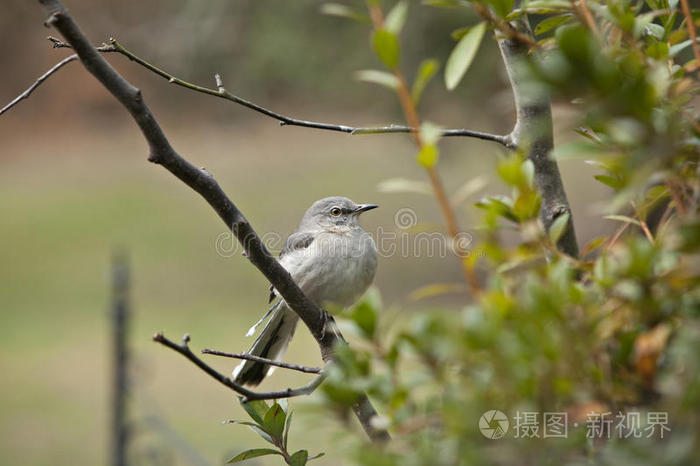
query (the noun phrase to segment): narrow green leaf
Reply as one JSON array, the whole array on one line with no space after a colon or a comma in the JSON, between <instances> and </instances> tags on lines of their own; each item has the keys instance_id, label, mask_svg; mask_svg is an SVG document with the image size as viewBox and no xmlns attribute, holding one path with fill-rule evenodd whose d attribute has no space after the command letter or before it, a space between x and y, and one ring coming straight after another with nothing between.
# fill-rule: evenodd
<instances>
[{"instance_id":1,"label":"narrow green leaf","mask_svg":"<svg viewBox=\"0 0 700 466\"><path fill-rule=\"evenodd\" d=\"M399 42L397 36L387 29L380 29L374 32L372 40L375 52L385 66L390 69L395 69L399 62Z\"/></svg>"},{"instance_id":2,"label":"narrow green leaf","mask_svg":"<svg viewBox=\"0 0 700 466\"><path fill-rule=\"evenodd\" d=\"M240 425L259 427L258 424L251 422L247 421L235 420L231 419L233 420L229 420L222 422L225 424L242 424Z\"/></svg>"},{"instance_id":3,"label":"narrow green leaf","mask_svg":"<svg viewBox=\"0 0 700 466\"><path fill-rule=\"evenodd\" d=\"M421 149L417 155L417 160L419 164L427 168L433 167L437 162L439 155L438 151L437 146L433 145L424 145Z\"/></svg>"},{"instance_id":4,"label":"narrow green leaf","mask_svg":"<svg viewBox=\"0 0 700 466\"><path fill-rule=\"evenodd\" d=\"M423 92L428 83L437 72L439 68L439 62L434 59L427 59L421 62L417 75L413 84L411 94L414 105L418 106Z\"/></svg>"},{"instance_id":5,"label":"narrow green leaf","mask_svg":"<svg viewBox=\"0 0 700 466\"><path fill-rule=\"evenodd\" d=\"M450 54L446 64L444 77L446 86L448 90L453 90L459 83L474 59L486 29L486 22L481 22L470 30L458 43Z\"/></svg>"},{"instance_id":6,"label":"narrow green leaf","mask_svg":"<svg viewBox=\"0 0 700 466\"><path fill-rule=\"evenodd\" d=\"M289 465L292 466L305 466L308 458L308 450L299 450L293 454L290 458Z\"/></svg>"},{"instance_id":7,"label":"narrow green leaf","mask_svg":"<svg viewBox=\"0 0 700 466\"><path fill-rule=\"evenodd\" d=\"M384 86L393 90L396 90L399 86L399 82L397 78L392 74L387 72L375 70L363 70L355 72L356 79L363 81L370 82Z\"/></svg>"},{"instance_id":8,"label":"narrow green leaf","mask_svg":"<svg viewBox=\"0 0 700 466\"><path fill-rule=\"evenodd\" d=\"M452 31L450 35L453 40L458 41L468 33L472 28L472 26L464 26L466 27L461 27Z\"/></svg>"},{"instance_id":9,"label":"narrow green leaf","mask_svg":"<svg viewBox=\"0 0 700 466\"><path fill-rule=\"evenodd\" d=\"M600 182L614 189L618 189L622 187L622 182L617 178L607 175L595 175L594 178Z\"/></svg>"},{"instance_id":10,"label":"narrow green leaf","mask_svg":"<svg viewBox=\"0 0 700 466\"><path fill-rule=\"evenodd\" d=\"M640 226L640 222L636 219L627 216L621 215L608 215L603 217L606 219L613 220L622 222L627 223L631 223Z\"/></svg>"},{"instance_id":11,"label":"narrow green leaf","mask_svg":"<svg viewBox=\"0 0 700 466\"><path fill-rule=\"evenodd\" d=\"M399 0L396 4L389 12L386 17L384 23L386 29L396 35L400 33L405 23L408 9L408 2L405 0Z\"/></svg>"},{"instance_id":12,"label":"narrow green leaf","mask_svg":"<svg viewBox=\"0 0 700 466\"><path fill-rule=\"evenodd\" d=\"M393 178L380 182L377 187L379 192L388 193L414 193L432 196L433 195L433 191L431 187L427 182L400 178Z\"/></svg>"},{"instance_id":13,"label":"narrow green leaf","mask_svg":"<svg viewBox=\"0 0 700 466\"><path fill-rule=\"evenodd\" d=\"M564 15L559 15L550 17L543 20L539 22L535 28L535 34L539 35L550 31L560 26L569 22L573 19L573 15L566 14Z\"/></svg>"},{"instance_id":14,"label":"narrow green leaf","mask_svg":"<svg viewBox=\"0 0 700 466\"><path fill-rule=\"evenodd\" d=\"M673 57L684 50L684 49L688 47L692 44L692 40L689 39L674 45L669 48L669 52L668 53L669 57Z\"/></svg>"},{"instance_id":15,"label":"narrow green leaf","mask_svg":"<svg viewBox=\"0 0 700 466\"><path fill-rule=\"evenodd\" d=\"M260 449L250 449L242 452L230 459L227 463L235 463L243 461L252 458L263 456L276 454L279 455L283 455L278 451L273 449L264 448Z\"/></svg>"},{"instance_id":16,"label":"narrow green leaf","mask_svg":"<svg viewBox=\"0 0 700 466\"><path fill-rule=\"evenodd\" d=\"M282 435L286 419L286 415L281 406L275 402L265 415L264 420L264 424L265 430L269 435L275 439L282 440Z\"/></svg>"},{"instance_id":17,"label":"narrow green leaf","mask_svg":"<svg viewBox=\"0 0 700 466\"><path fill-rule=\"evenodd\" d=\"M260 427L258 426L250 426L250 429L257 433L259 436L269 443L276 446L276 443L274 439L266 432Z\"/></svg>"},{"instance_id":18,"label":"narrow green leaf","mask_svg":"<svg viewBox=\"0 0 700 466\"><path fill-rule=\"evenodd\" d=\"M565 231L569 221L570 215L569 213L565 213L556 218L550 227L549 232L549 237L552 243L556 244L563 235Z\"/></svg>"},{"instance_id":19,"label":"narrow green leaf","mask_svg":"<svg viewBox=\"0 0 700 466\"><path fill-rule=\"evenodd\" d=\"M426 6L436 7L451 8L470 7L470 2L463 0L423 0L422 4Z\"/></svg>"},{"instance_id":20,"label":"narrow green leaf","mask_svg":"<svg viewBox=\"0 0 700 466\"><path fill-rule=\"evenodd\" d=\"M581 257L585 256L603 244L607 240L607 236L599 236L586 244L581 252Z\"/></svg>"},{"instance_id":21,"label":"narrow green leaf","mask_svg":"<svg viewBox=\"0 0 700 466\"><path fill-rule=\"evenodd\" d=\"M287 416L283 437L283 444L285 449L287 448L289 431L290 429L292 417L293 412L289 412Z\"/></svg>"},{"instance_id":22,"label":"narrow green leaf","mask_svg":"<svg viewBox=\"0 0 700 466\"><path fill-rule=\"evenodd\" d=\"M335 3L327 3L322 5L320 9L321 13L327 15L348 18L363 23L371 23L370 18L366 15L346 5Z\"/></svg>"},{"instance_id":23,"label":"narrow green leaf","mask_svg":"<svg viewBox=\"0 0 700 466\"><path fill-rule=\"evenodd\" d=\"M239 401L244 410L249 414L249 416L259 424L263 425L263 419L265 415L269 408L267 404L264 400L259 400L247 402L246 403L240 402L241 398L239 398Z\"/></svg>"},{"instance_id":24,"label":"narrow green leaf","mask_svg":"<svg viewBox=\"0 0 700 466\"><path fill-rule=\"evenodd\" d=\"M322 452L310 457L309 457L307 461L311 461L312 460L317 459L324 456L325 454L326 453Z\"/></svg>"}]
</instances>

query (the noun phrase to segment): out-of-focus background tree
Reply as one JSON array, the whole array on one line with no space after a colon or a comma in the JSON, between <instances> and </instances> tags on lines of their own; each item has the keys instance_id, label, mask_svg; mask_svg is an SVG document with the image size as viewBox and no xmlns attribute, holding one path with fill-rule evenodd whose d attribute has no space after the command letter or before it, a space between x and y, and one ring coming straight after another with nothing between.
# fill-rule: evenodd
<instances>
[{"instance_id":1,"label":"out-of-focus background tree","mask_svg":"<svg viewBox=\"0 0 700 466\"><path fill-rule=\"evenodd\" d=\"M158 167L146 163L146 147L126 113L78 63L72 63L0 120L0 354L0 464L98 464L107 461L110 381L109 302L109 258L115 246L127 250L131 259L133 316L130 409L134 455L172 464L217 464L256 441L254 434L219 422L242 414L227 392L149 339L154 331L165 330L172 336L190 331L194 346L241 352L250 345L242 335L266 308L267 282L238 254L216 246L223 227L202 201ZM250 0L195 2L91 2L72 0L67 6L96 45L112 36L138 55L188 81L213 86L213 73L222 73L228 91L288 115L320 121L366 125L403 121L399 107L386 91L352 79L355 70L379 66L365 45L369 35L363 26L319 14L319 1ZM440 224L440 214L431 198L382 193L377 186L389 177L423 178L406 135L352 136L287 127L235 105L176 87L114 54L108 60L142 90L177 150L214 175L259 231L287 236L311 201L329 195L345 195L358 201L380 203L382 208L364 219L367 231L396 231L395 214L402 208L412 208L421 224ZM495 42L487 40L457 93L448 94L442 85L430 86L424 99L423 118L448 126L507 133L513 122L512 98ZM9 0L0 19L3 53L0 57L0 103L7 103L68 52L50 48L40 9L32 2ZM443 296L415 303L410 293L425 283L454 281L459 264L449 257L417 257L395 254L382 258L376 282L387 305L405 311L463 300L458 296ZM445 60L455 43L448 32L472 21L470 11L424 8L409 17L403 37L404 64L412 71L425 56ZM615 223L601 221L596 203L612 191L596 182L582 159L561 162L564 181L574 211L579 243L614 229ZM491 182L500 148L485 142L450 138L442 143L439 170L450 193L478 175ZM336 464L334 428L298 411L293 437L322 438L329 464ZM319 364L315 345L302 328L287 357L297 363ZM554 107L556 142L572 139L569 103L557 102ZM300 384L304 376L277 371L262 388ZM457 213L467 231L479 219L467 202ZM489 183L481 194L507 192L501 184ZM234 363L216 361L217 367L228 373Z\"/></svg>"}]
</instances>

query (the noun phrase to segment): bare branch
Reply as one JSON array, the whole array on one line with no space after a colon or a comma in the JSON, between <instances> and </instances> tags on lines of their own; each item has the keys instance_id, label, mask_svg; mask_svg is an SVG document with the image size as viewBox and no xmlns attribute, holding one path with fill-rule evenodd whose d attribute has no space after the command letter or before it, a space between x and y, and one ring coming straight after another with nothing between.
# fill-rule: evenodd
<instances>
[{"instance_id":1,"label":"bare branch","mask_svg":"<svg viewBox=\"0 0 700 466\"><path fill-rule=\"evenodd\" d=\"M67 64L78 59L78 54L73 54L63 59L41 76L28 88L0 110L0 115L1 115L19 103L21 100L26 99L32 94L34 90L42 84L49 77ZM50 36L47 38L54 43L54 48L65 48L63 47L71 48L70 46ZM98 47L98 51L106 52L115 51L109 46Z\"/></svg>"},{"instance_id":2,"label":"bare branch","mask_svg":"<svg viewBox=\"0 0 700 466\"><path fill-rule=\"evenodd\" d=\"M259 362L274 366L306 373L315 373L317 374L322 372L322 368L316 367L311 367L294 364L286 363L257 356L245 353L230 353L208 349L204 349L200 352L204 354L208 354L225 357Z\"/></svg>"},{"instance_id":3,"label":"bare branch","mask_svg":"<svg viewBox=\"0 0 700 466\"><path fill-rule=\"evenodd\" d=\"M335 344L342 339L338 331L325 331L325 312L307 298L289 274L270 253L243 214L227 196L213 177L205 171L199 169L183 158L174 150L144 100L140 91L118 74L90 43L59 0L39 0L47 15L46 25L55 27L73 48L85 67L125 108L135 120L148 144L150 152L148 160L162 166L202 196L217 213L244 248L247 257L271 283L290 307L296 312L318 342L324 362L333 358ZM355 413L368 435L373 441L386 441L391 438L386 430L373 428L371 418L378 415L365 396L365 401ZM181 351L182 347L174 344L166 345L180 352L214 378L231 387L231 381L209 367L187 349ZM163 337L160 342L170 341ZM249 390L239 387L254 396Z\"/></svg>"},{"instance_id":4,"label":"bare branch","mask_svg":"<svg viewBox=\"0 0 700 466\"><path fill-rule=\"evenodd\" d=\"M287 398L303 395L307 395L313 392L321 383L326 376L322 373L316 377L308 384L295 389L289 388L280 391L270 392L256 392L248 389L243 386L238 384L228 377L222 374L214 369L199 358L191 351L188 344L190 340L189 334L185 334L180 345L174 342L165 337L163 333L157 333L153 336L153 340L183 355L206 373L227 387L243 396L243 402L257 400Z\"/></svg>"},{"instance_id":5,"label":"bare branch","mask_svg":"<svg viewBox=\"0 0 700 466\"><path fill-rule=\"evenodd\" d=\"M119 53L172 83L197 92L203 93L228 100L248 108L254 111L278 120L281 126L298 126L347 133L354 135L392 133L416 133L417 129L409 126L397 125L392 125L376 127L356 127L345 125L308 121L294 118L280 114L237 96L230 93L224 88L221 74L215 74L216 90L192 84L174 76L160 69L129 51L113 38L110 38L110 45ZM446 137L453 137L457 136L470 137L497 142L507 147L508 141L505 136L464 129L448 129L443 131L442 135Z\"/></svg>"},{"instance_id":6,"label":"bare branch","mask_svg":"<svg viewBox=\"0 0 700 466\"><path fill-rule=\"evenodd\" d=\"M77 54L73 54L60 61L40 77L28 88L4 107L0 111L0 116L22 100L28 98L36 88L40 86L45 80L64 66L78 58Z\"/></svg>"},{"instance_id":7,"label":"bare branch","mask_svg":"<svg viewBox=\"0 0 700 466\"><path fill-rule=\"evenodd\" d=\"M207 88L190 83L174 76L140 58L125 48L113 38L109 39L110 44L101 46L96 49L102 52L116 52L121 54L152 72L168 80L168 82L191 90L231 101L279 121L281 126L298 126L347 133L353 135L382 134L395 133L417 133L417 128L403 125L389 125L374 127L356 127L352 126L303 120L294 118L280 114L225 91L221 74L215 74L216 89ZM442 137L469 137L498 143L513 150L512 141L505 135L498 135L479 131L464 129L446 129L442 131ZM72 48L71 45L53 37L49 36L54 48ZM14 105L17 101L28 96L20 96L9 105L2 112ZM53 69L41 78L41 82L56 71ZM37 87L40 83L36 83L33 87ZM72 61L78 56L73 56Z\"/></svg>"}]
</instances>

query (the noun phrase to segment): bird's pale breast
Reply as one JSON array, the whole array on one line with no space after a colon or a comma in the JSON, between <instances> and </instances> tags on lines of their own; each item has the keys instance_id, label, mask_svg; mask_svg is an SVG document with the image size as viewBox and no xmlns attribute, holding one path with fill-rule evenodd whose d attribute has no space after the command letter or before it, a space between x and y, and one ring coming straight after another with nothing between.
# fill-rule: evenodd
<instances>
[{"instance_id":1,"label":"bird's pale breast","mask_svg":"<svg viewBox=\"0 0 700 466\"><path fill-rule=\"evenodd\" d=\"M354 303L366 290L373 280L377 265L377 252L375 244L370 235L360 228L319 232L308 248L295 251L284 256L281 263L289 272L302 289L309 297L320 305L331 303L338 306L346 307Z\"/></svg>"}]
</instances>

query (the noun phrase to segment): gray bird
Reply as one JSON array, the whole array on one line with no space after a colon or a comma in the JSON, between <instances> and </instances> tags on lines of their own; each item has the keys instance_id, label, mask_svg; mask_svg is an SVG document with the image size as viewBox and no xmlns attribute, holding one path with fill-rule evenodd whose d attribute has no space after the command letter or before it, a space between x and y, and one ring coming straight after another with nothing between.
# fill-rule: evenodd
<instances>
[{"instance_id":1,"label":"gray bird","mask_svg":"<svg viewBox=\"0 0 700 466\"><path fill-rule=\"evenodd\" d=\"M361 213L376 208L377 204L356 204L346 197L330 197L315 201L306 212L295 231L288 237L280 255L280 263L290 274L309 299L324 309L329 304L340 307L350 306L365 292L373 280L377 265L377 249L371 236L361 228L358 222ZM249 351L249 354L277 361L281 360L293 336L299 319L296 314L281 298L269 310L262 319L251 328L248 335L270 315L269 320ZM267 364L244 360L233 372L234 381L243 385L257 385L275 368ZM271 286L270 303L278 296L276 290Z\"/></svg>"}]
</instances>

